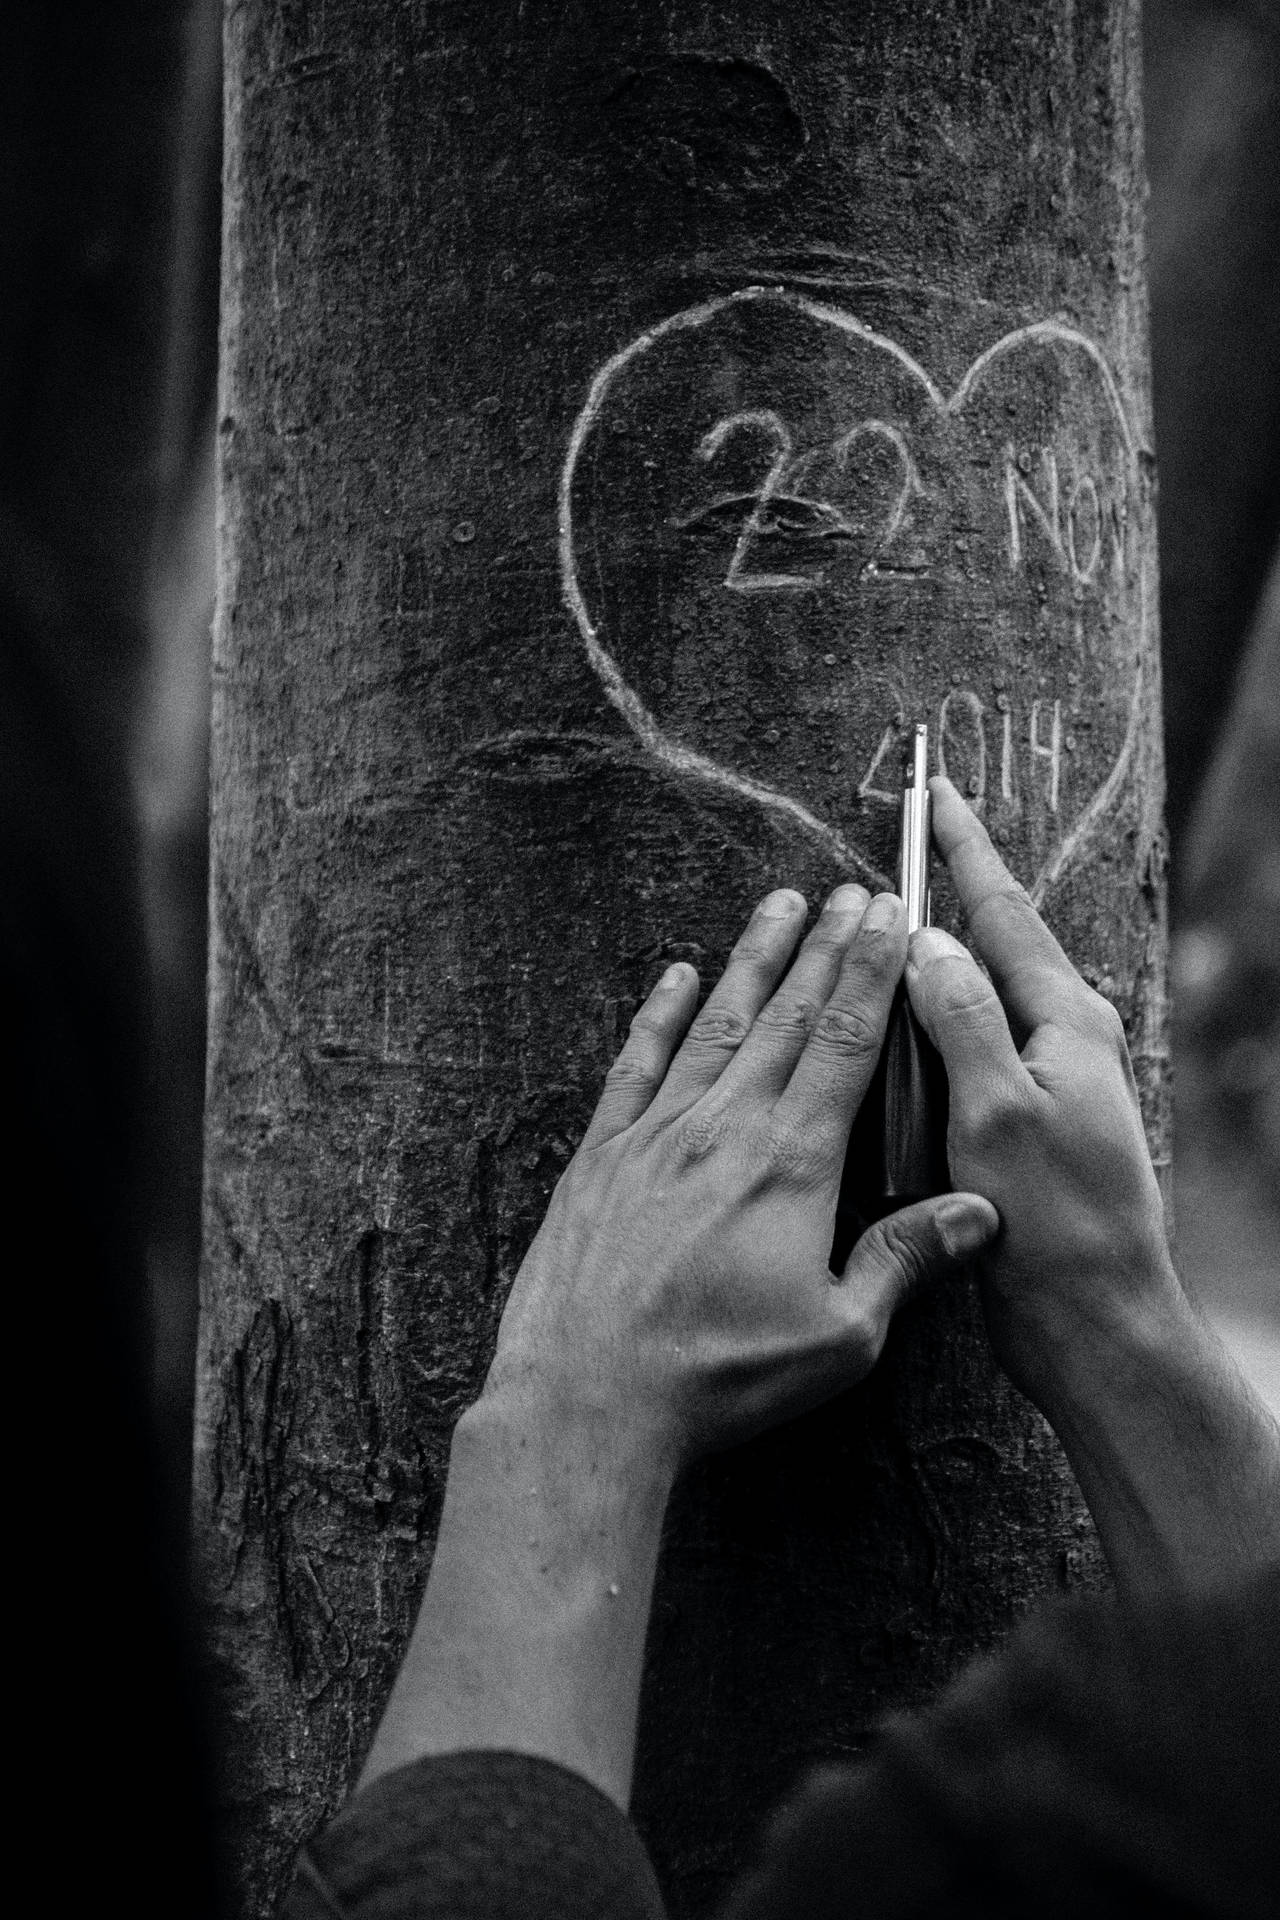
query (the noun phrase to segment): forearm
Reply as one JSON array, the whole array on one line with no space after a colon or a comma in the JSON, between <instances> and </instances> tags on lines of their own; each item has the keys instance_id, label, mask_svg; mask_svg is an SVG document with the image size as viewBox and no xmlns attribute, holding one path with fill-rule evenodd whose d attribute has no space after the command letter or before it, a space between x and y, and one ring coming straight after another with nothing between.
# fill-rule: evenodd
<instances>
[{"instance_id":1,"label":"forearm","mask_svg":"<svg viewBox=\"0 0 1280 1920\"><path fill-rule=\"evenodd\" d=\"M536 1754L573 1768L625 1807L630 1789L643 1650L663 1516L672 1478L670 1465L648 1438L580 1408L565 1413L492 1393L466 1413L455 1432L444 1514L431 1573L408 1651L360 1783L421 1756L465 1748L496 1748Z\"/></svg>"},{"instance_id":2,"label":"forearm","mask_svg":"<svg viewBox=\"0 0 1280 1920\"><path fill-rule=\"evenodd\" d=\"M1280 1563L1280 1428L1173 1280L1157 1302L1149 1303L1105 1343L1080 1348L1046 1411L1060 1436L1094 1518L1119 1589L1135 1595L1200 1591Z\"/></svg>"}]
</instances>

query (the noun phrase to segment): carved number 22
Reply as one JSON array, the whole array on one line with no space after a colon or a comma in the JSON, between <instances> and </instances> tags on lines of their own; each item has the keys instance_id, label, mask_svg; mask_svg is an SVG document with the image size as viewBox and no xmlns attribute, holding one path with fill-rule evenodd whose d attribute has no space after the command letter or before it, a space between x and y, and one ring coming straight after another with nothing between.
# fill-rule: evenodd
<instances>
[{"instance_id":1,"label":"carved number 22","mask_svg":"<svg viewBox=\"0 0 1280 1920\"><path fill-rule=\"evenodd\" d=\"M902 470L901 485L887 515L885 526L867 565L888 545L904 522L913 494L924 491L902 433L890 424L877 418L864 419L836 439L828 449L817 449L793 458L793 441L787 425L773 409L743 411L720 420L697 444L698 459L708 464L734 434L748 429L767 434L775 446L772 461L752 495L727 495L713 503L716 508L747 500L751 503L739 533L723 584L736 592L809 589L821 585L826 575L821 569L811 574L748 572L745 564L754 544L766 530L772 506L786 506L820 522L819 535L856 536L857 527L842 510L829 501L806 495L800 490L805 474L824 456L839 474L846 470L851 450L861 438L883 439L897 454Z\"/></svg>"}]
</instances>

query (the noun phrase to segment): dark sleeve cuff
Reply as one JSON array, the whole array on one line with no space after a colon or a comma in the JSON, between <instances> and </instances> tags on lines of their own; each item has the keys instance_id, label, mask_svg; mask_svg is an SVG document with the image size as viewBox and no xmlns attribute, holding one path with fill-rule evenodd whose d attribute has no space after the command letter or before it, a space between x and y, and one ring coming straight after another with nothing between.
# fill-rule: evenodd
<instances>
[{"instance_id":1,"label":"dark sleeve cuff","mask_svg":"<svg viewBox=\"0 0 1280 1920\"><path fill-rule=\"evenodd\" d=\"M1280 1856L1274 1816L1280 1792L1280 1574L1267 1574L1247 1586L1197 1600L1172 1600L1127 1608L1101 1600L1044 1608L1029 1619L1000 1654L972 1664L929 1711L889 1719L864 1763L814 1776L776 1815L751 1872L739 1883L719 1920L931 1920L1131 1920L1134 1915L1270 1920L1280 1913Z\"/></svg>"},{"instance_id":2,"label":"dark sleeve cuff","mask_svg":"<svg viewBox=\"0 0 1280 1920\"><path fill-rule=\"evenodd\" d=\"M587 1780L549 1760L510 1752L472 1751L430 1756L382 1776L357 1795L302 1855L282 1920L664 1920L665 1910L650 1862L626 1814Z\"/></svg>"}]
</instances>

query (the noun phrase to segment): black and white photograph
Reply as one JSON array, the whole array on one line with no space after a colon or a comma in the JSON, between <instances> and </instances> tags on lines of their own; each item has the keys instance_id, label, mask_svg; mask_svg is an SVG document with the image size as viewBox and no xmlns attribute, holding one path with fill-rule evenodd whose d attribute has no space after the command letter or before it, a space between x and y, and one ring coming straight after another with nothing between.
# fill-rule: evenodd
<instances>
[{"instance_id":1,"label":"black and white photograph","mask_svg":"<svg viewBox=\"0 0 1280 1920\"><path fill-rule=\"evenodd\" d=\"M0 894L10 1375L10 1742L18 1845L37 1912L162 1920L1280 1920L1280 0L7 0L0 19Z\"/></svg>"}]
</instances>

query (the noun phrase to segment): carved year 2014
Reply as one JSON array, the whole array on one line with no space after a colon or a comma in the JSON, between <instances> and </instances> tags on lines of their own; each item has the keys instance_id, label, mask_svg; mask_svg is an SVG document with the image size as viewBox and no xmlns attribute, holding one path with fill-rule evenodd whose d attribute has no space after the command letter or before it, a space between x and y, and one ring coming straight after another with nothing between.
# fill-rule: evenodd
<instances>
[{"instance_id":1,"label":"carved year 2014","mask_svg":"<svg viewBox=\"0 0 1280 1920\"><path fill-rule=\"evenodd\" d=\"M995 709L994 720L998 744L994 755L988 745L989 710L975 689L956 687L943 697L931 728L937 770L957 780L978 812L983 812L989 797L1010 805L1020 800L1019 759L1022 763L1021 781L1036 786L1041 803L1055 816L1059 810L1064 742L1061 700L1032 700L1022 727L1007 700ZM887 778L904 735L900 724L887 724L857 789L859 799L898 805L901 792L878 783Z\"/></svg>"}]
</instances>

